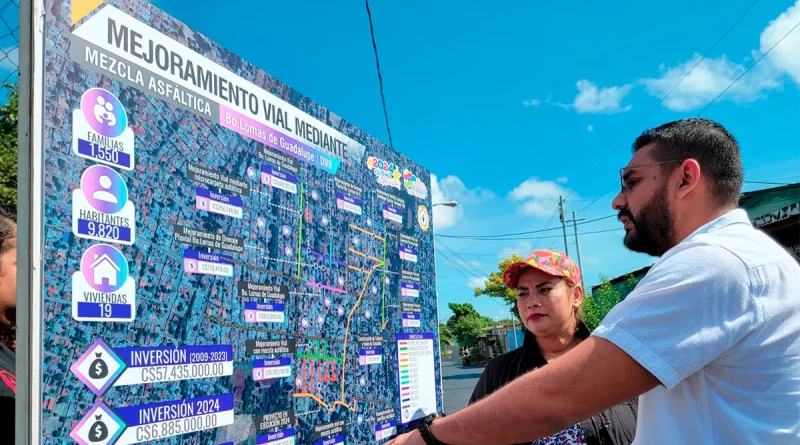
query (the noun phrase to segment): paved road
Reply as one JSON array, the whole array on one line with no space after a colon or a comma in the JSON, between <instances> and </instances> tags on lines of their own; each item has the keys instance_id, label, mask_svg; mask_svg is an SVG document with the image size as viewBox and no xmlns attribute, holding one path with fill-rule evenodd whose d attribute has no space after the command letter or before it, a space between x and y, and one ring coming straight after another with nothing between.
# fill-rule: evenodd
<instances>
[{"instance_id":1,"label":"paved road","mask_svg":"<svg viewBox=\"0 0 800 445\"><path fill-rule=\"evenodd\" d=\"M483 366L462 367L460 363L450 361L442 361L442 378L444 405L444 410L445 414L451 414L467 406L470 397L478 380L482 373L484 368Z\"/></svg>"}]
</instances>

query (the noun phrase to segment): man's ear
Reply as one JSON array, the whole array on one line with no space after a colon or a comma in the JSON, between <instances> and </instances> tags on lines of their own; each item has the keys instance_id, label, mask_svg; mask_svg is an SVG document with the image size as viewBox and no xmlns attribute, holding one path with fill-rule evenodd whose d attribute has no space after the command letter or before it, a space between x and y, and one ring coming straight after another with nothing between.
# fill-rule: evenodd
<instances>
[{"instance_id":1,"label":"man's ear","mask_svg":"<svg viewBox=\"0 0 800 445\"><path fill-rule=\"evenodd\" d=\"M701 177L702 172L701 167L695 159L686 159L678 168L676 173L679 174L676 192L676 198L682 200L698 187Z\"/></svg>"}]
</instances>

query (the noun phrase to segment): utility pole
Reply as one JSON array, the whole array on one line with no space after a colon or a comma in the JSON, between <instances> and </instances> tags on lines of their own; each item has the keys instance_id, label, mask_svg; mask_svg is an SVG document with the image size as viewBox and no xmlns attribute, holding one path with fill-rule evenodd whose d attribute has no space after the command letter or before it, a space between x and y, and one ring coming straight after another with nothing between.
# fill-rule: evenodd
<instances>
[{"instance_id":1,"label":"utility pole","mask_svg":"<svg viewBox=\"0 0 800 445\"><path fill-rule=\"evenodd\" d=\"M511 316L512 323L514 335L514 341L515 349L519 347L518 344L517 336L516 325L513 312L512 311Z\"/></svg>"},{"instance_id":2,"label":"utility pole","mask_svg":"<svg viewBox=\"0 0 800 445\"><path fill-rule=\"evenodd\" d=\"M579 243L577 224L577 221L579 221L576 216L576 214L573 210L573 218L572 220L574 231L578 263L578 265L581 271L581 285L585 294L586 291L585 284L584 282L582 262Z\"/></svg>"},{"instance_id":3,"label":"utility pole","mask_svg":"<svg viewBox=\"0 0 800 445\"><path fill-rule=\"evenodd\" d=\"M563 197L559 195L559 204L560 218L562 225L563 234L564 242L564 250L566 255L569 256L568 248L567 235L566 226L565 209Z\"/></svg>"}]
</instances>

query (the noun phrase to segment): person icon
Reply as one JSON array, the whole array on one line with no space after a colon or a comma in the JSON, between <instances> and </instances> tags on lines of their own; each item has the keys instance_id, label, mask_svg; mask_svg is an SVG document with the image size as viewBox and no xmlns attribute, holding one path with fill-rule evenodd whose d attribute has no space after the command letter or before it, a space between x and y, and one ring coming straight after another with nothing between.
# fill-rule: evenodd
<instances>
[{"instance_id":1,"label":"person icon","mask_svg":"<svg viewBox=\"0 0 800 445\"><path fill-rule=\"evenodd\" d=\"M99 123L104 124L110 127L116 125L116 117L113 112L113 105L105 100L102 96L97 96L97 102L93 108L94 115L96 119Z\"/></svg>"},{"instance_id":2,"label":"person icon","mask_svg":"<svg viewBox=\"0 0 800 445\"><path fill-rule=\"evenodd\" d=\"M101 201L117 204L119 199L113 194L107 190L112 187L112 181L110 177L105 175L101 175L98 181L99 185L105 190L100 190L96 191L92 194L92 198Z\"/></svg>"}]
</instances>

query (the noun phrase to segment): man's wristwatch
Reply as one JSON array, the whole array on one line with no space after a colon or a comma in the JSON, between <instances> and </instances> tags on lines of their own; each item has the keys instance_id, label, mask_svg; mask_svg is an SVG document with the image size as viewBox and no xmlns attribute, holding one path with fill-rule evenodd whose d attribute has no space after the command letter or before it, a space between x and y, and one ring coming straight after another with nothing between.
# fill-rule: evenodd
<instances>
[{"instance_id":1,"label":"man's wristwatch","mask_svg":"<svg viewBox=\"0 0 800 445\"><path fill-rule=\"evenodd\" d=\"M426 445L448 445L441 441L436 438L430 430L430 426L435 418L443 417L438 414L432 414L425 417L419 424L417 428L420 434Z\"/></svg>"}]
</instances>

